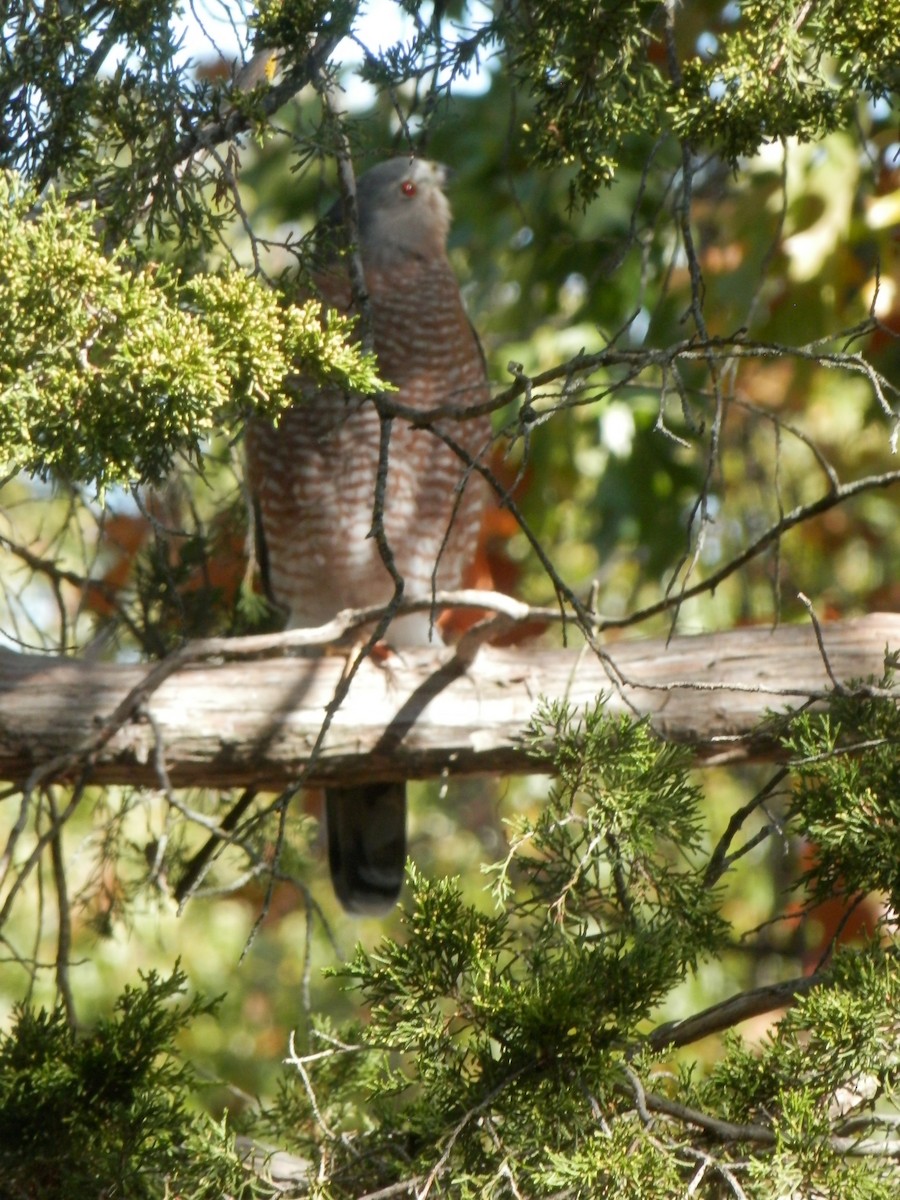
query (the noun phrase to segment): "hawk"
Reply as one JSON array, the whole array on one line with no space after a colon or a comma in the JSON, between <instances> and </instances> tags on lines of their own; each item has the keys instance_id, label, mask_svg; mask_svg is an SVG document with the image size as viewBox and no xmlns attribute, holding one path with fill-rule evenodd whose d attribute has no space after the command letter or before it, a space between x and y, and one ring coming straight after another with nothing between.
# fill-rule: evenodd
<instances>
[{"instance_id":1,"label":"hawk","mask_svg":"<svg viewBox=\"0 0 900 1200\"><path fill-rule=\"evenodd\" d=\"M248 477L259 520L262 554L271 595L288 613L288 627L313 627L327 622L341 610L390 602L395 590L392 579L372 536L381 422L371 397L307 388L276 426L257 420L248 431ZM445 405L463 409L488 399L487 379L481 347L467 317L446 248L451 216L444 189L449 171L439 163L399 157L379 164L357 179L359 245L381 378L395 386L392 399L421 411ZM434 589L457 588L474 556L488 489L466 461L482 455L491 437L488 417L461 421L448 420L420 429L398 418L392 422L382 517L384 534L407 598L428 598ZM406 796L403 782L326 789L325 814L332 881L339 900L351 912L375 914L391 909L401 889L406 857ZM348 274L334 254L314 280L324 302L334 309L353 311ZM393 647L429 644L431 614L427 612L397 617L385 635ZM441 431L463 449L462 457L436 435ZM340 224L340 208L335 206L328 223Z\"/></svg>"}]
</instances>

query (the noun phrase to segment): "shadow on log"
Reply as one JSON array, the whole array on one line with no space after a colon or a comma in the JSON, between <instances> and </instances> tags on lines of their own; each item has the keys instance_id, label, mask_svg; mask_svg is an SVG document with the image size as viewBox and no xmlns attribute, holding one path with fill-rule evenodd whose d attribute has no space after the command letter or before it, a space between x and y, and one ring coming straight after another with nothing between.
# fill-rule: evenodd
<instances>
[{"instance_id":1,"label":"shadow on log","mask_svg":"<svg viewBox=\"0 0 900 1200\"><path fill-rule=\"evenodd\" d=\"M821 626L821 646L814 626L750 627L722 633L607 644L602 651L529 647L433 648L390 655L385 663L362 662L310 768L311 754L346 664L340 655L297 656L302 631L269 637L192 643L156 665L125 665L0 652L0 778L19 783L69 778L86 767L95 782L157 786L165 774L173 786L280 788L304 775L308 783L430 777L440 774L539 773L547 762L525 754L520 739L541 698L564 699L580 707L604 692L610 711L649 715L661 736L692 745L699 760L719 763L774 756L775 747L756 731L766 713L822 699L839 683L883 676L886 649L900 647L900 614L876 614Z\"/></svg>"}]
</instances>

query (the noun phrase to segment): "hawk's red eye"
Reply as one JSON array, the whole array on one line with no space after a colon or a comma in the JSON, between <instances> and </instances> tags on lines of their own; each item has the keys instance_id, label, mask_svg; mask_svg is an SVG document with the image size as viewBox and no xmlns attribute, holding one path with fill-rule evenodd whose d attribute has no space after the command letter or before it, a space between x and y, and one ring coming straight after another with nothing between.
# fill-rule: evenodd
<instances>
[{"instance_id":1,"label":"hawk's red eye","mask_svg":"<svg viewBox=\"0 0 900 1200\"><path fill-rule=\"evenodd\" d=\"M417 190L416 185L410 180L405 180L401 185L401 190L405 196L410 197L414 196Z\"/></svg>"}]
</instances>

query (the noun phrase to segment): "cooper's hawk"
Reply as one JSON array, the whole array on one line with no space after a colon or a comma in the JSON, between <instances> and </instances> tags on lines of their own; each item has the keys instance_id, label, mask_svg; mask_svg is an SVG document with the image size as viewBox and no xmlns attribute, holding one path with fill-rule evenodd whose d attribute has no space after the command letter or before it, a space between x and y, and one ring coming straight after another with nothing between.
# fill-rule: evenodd
<instances>
[{"instance_id":1,"label":"cooper's hawk","mask_svg":"<svg viewBox=\"0 0 900 1200\"><path fill-rule=\"evenodd\" d=\"M289 627L309 627L325 623L343 609L389 602L395 586L372 536L381 421L371 398L322 389L308 394L286 413L277 428L257 422L248 434L249 480L257 501L271 593L289 612ZM488 397L481 348L466 316L445 247L451 214L443 189L448 171L438 163L404 158L380 163L357 180L359 244L381 377L399 389L391 397L421 411L443 404L464 408ZM398 418L392 425L382 519L385 536L407 598L429 597L432 590L458 587L474 553L487 490L481 478L430 429L416 429ZM338 898L350 911L374 913L389 909L400 893L405 863L405 783L326 790L326 817L332 878ZM436 425L474 458L484 451L490 432L487 417ZM335 257L315 280L325 303L348 311L352 298L347 273ZM431 620L428 612L397 618L388 629L387 641L394 646L428 644Z\"/></svg>"}]
</instances>

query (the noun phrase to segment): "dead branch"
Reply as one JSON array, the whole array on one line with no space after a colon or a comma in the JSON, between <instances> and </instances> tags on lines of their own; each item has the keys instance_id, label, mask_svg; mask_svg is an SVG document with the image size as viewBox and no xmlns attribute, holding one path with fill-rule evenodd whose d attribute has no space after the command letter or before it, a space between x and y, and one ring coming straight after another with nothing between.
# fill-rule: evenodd
<instances>
[{"instance_id":1,"label":"dead branch","mask_svg":"<svg viewBox=\"0 0 900 1200\"><path fill-rule=\"evenodd\" d=\"M875 614L820 627L823 655L813 626L753 627L723 633L606 644L602 657L582 650L528 646L510 649L480 646L470 633L458 648L440 647L392 654L385 663L363 661L305 777L310 782L432 777L440 774L533 773L547 770L547 757L527 754L521 738L541 699L565 699L580 707L605 692L609 711L648 715L661 736L691 745L699 760L716 763L778 757L773 741L757 729L765 713L823 700L833 689L832 676L845 690L855 681L883 676L886 648L900 646L900 614ZM88 768L91 779L103 783L160 786L160 762L172 786L281 788L304 775L345 665L343 656L321 654L322 631L295 631L284 635L191 643L157 665L126 665L0 652L0 777L16 783L72 779ZM532 609L481 594L484 606L504 610L506 624L534 617ZM362 618L354 612L330 623L328 634L353 628Z\"/></svg>"}]
</instances>

